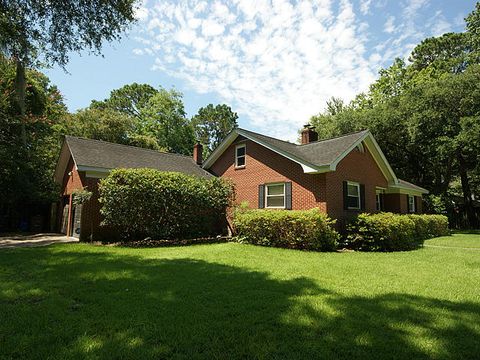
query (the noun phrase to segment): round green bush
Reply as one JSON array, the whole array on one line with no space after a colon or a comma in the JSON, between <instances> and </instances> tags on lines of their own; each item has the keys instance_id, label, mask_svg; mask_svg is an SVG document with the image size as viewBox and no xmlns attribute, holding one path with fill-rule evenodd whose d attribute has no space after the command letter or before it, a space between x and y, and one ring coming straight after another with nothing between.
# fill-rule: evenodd
<instances>
[{"instance_id":1,"label":"round green bush","mask_svg":"<svg viewBox=\"0 0 480 360\"><path fill-rule=\"evenodd\" d=\"M172 172L163 172L152 169L116 169L100 182L99 187L100 196L99 200L102 205L101 213L104 217L103 223L116 228L124 240L136 240L148 237L155 239L176 239L205 237L218 235L225 230L225 224L226 210L230 204L233 194L233 188L231 184L221 179L212 177L208 179Z\"/></svg>"},{"instance_id":2,"label":"round green bush","mask_svg":"<svg viewBox=\"0 0 480 360\"><path fill-rule=\"evenodd\" d=\"M306 211L262 210L249 210L236 212L234 216L234 226L237 237L239 241L253 244L276 247L322 251L332 251L336 249L339 234L332 227L335 221L330 219L327 215L316 209Z\"/></svg>"}]
</instances>

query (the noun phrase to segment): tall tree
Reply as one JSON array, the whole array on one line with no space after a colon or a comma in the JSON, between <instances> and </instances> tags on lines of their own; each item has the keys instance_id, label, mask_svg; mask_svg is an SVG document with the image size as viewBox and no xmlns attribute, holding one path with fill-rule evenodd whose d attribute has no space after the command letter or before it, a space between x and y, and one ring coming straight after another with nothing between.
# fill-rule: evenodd
<instances>
[{"instance_id":1,"label":"tall tree","mask_svg":"<svg viewBox=\"0 0 480 360\"><path fill-rule=\"evenodd\" d=\"M204 156L208 156L226 137L232 130L238 126L237 121L238 117L237 113L233 112L229 106L225 104L219 104L215 106L210 104L205 107L200 108L197 114L192 118L192 122L197 140L204 145Z\"/></svg>"},{"instance_id":2,"label":"tall tree","mask_svg":"<svg viewBox=\"0 0 480 360\"><path fill-rule=\"evenodd\" d=\"M40 64L57 64L63 67L68 63L68 52L87 49L96 54L100 53L102 42L115 40L120 38L120 34L135 20L134 13L136 0L107 0L71 1L15 0L0 0L0 50L5 55L12 58L16 63L15 96L16 111L23 121L26 113L26 68L30 66L36 66ZM21 131L22 144L26 145L26 124L22 122Z\"/></svg>"},{"instance_id":3,"label":"tall tree","mask_svg":"<svg viewBox=\"0 0 480 360\"><path fill-rule=\"evenodd\" d=\"M145 123L144 134L155 137L159 145L171 152L188 155L192 154L194 142L194 134L190 121L186 118L186 114L181 93L173 89L169 90L161 88L157 94L153 95L143 109L142 113L145 115Z\"/></svg>"}]
</instances>

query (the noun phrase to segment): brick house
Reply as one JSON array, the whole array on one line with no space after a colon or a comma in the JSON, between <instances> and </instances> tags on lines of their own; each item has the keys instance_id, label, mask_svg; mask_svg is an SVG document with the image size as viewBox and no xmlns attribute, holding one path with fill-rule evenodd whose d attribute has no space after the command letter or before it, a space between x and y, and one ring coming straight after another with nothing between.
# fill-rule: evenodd
<instances>
[{"instance_id":1,"label":"brick house","mask_svg":"<svg viewBox=\"0 0 480 360\"><path fill-rule=\"evenodd\" d=\"M98 199L98 183L100 179L106 177L111 170L117 168L151 168L163 171L174 171L202 177L211 177L212 175L201 168L201 145L196 145L194 149L195 159L189 156L167 153L135 147L88 139L66 136L62 146L54 177L61 189L61 199L55 206L57 222L57 230L70 236L78 237L82 240L93 240L100 239L113 235L107 227L100 226L101 221L100 206ZM92 192L92 197L84 205L74 205L72 193L80 189L86 189Z\"/></svg>"},{"instance_id":2,"label":"brick house","mask_svg":"<svg viewBox=\"0 0 480 360\"><path fill-rule=\"evenodd\" d=\"M202 167L216 176L232 179L236 186L237 203L247 202L250 208L303 209L319 208L333 218L338 219L340 226L349 218L361 212L370 212L389 211L399 213L422 213L422 195L429 192L425 189L397 178L379 146L370 132L366 130L326 140L318 141L318 135L312 127L307 126L302 130L301 145L291 143L243 129L237 128L221 143L205 161Z\"/></svg>"}]
</instances>

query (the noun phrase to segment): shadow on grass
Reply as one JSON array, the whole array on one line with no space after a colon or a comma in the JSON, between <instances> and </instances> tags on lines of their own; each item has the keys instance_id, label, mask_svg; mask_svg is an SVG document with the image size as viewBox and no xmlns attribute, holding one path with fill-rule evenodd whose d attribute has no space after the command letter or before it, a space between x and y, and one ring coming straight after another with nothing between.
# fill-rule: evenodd
<instances>
[{"instance_id":1,"label":"shadow on grass","mask_svg":"<svg viewBox=\"0 0 480 360\"><path fill-rule=\"evenodd\" d=\"M475 234L480 235L480 229L467 229L463 230L452 230L452 234Z\"/></svg>"},{"instance_id":2,"label":"shadow on grass","mask_svg":"<svg viewBox=\"0 0 480 360\"><path fill-rule=\"evenodd\" d=\"M475 358L480 352L479 342L480 306L472 303L457 303L401 294L388 294L369 298L357 296L348 297L323 289L309 279L275 280L266 273L191 259L154 259L104 252L53 251L49 248L38 248L34 251L22 250L0 253L0 358L138 358L349 358L365 358L418 359Z\"/></svg>"}]
</instances>

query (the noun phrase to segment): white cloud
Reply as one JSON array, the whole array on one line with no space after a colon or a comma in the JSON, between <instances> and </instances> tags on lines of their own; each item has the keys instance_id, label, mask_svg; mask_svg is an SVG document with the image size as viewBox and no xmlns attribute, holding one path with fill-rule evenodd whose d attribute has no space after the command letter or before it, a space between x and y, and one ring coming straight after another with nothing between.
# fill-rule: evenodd
<instances>
[{"instance_id":1,"label":"white cloud","mask_svg":"<svg viewBox=\"0 0 480 360\"><path fill-rule=\"evenodd\" d=\"M387 20L384 25L384 30L385 32L390 34L394 32L395 32L395 17L393 16L389 16L387 19Z\"/></svg>"},{"instance_id":2,"label":"white cloud","mask_svg":"<svg viewBox=\"0 0 480 360\"><path fill-rule=\"evenodd\" d=\"M369 24L361 21L356 14L351 0L319 0L291 2L287 0L239 0L207 2L196 0L181 2L165 0L149 8L148 17L139 35L143 53L154 54L155 62L152 68L183 80L188 87L199 93L213 93L239 113L242 126L291 140L296 140L298 130L310 117L323 109L326 101L333 96L342 98L347 101L366 88L376 77L379 67L387 65L397 56L407 56L412 47L424 37L424 33L438 32L448 28L446 19L440 13L434 16L435 23L417 25L415 21L419 12L429 5L428 0L408 0L402 3L401 11L392 16L384 14L386 20L379 32L397 36L384 39L376 44L372 44ZM360 10L363 15L380 6L370 0L360 0Z\"/></svg>"}]
</instances>

